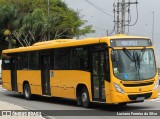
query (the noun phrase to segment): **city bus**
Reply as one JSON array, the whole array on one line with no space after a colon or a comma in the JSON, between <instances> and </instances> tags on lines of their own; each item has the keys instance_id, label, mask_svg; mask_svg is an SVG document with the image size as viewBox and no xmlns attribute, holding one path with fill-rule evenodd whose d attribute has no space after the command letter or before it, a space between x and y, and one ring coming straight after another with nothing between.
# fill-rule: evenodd
<instances>
[{"instance_id":1,"label":"city bus","mask_svg":"<svg viewBox=\"0 0 160 119\"><path fill-rule=\"evenodd\" d=\"M2 55L2 87L10 91L18 92L23 94L25 99L30 100L33 95L39 95L53 97L57 97L71 99L76 100L79 106L88 107L94 102L112 104L126 105L127 103L131 103L142 102L149 99L154 99L158 97L158 87L159 85L158 74L155 57L154 50L151 40L147 37L131 36L121 34L117 34L117 35L105 37L95 38L88 38L80 40L72 39L63 39L40 42L33 44L32 46L3 50Z\"/></svg>"}]
</instances>

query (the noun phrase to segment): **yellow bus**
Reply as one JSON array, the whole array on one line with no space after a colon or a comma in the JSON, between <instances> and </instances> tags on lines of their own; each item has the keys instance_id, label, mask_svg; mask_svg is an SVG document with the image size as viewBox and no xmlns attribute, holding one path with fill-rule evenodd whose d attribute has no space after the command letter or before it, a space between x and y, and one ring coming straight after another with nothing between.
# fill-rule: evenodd
<instances>
[{"instance_id":1,"label":"yellow bus","mask_svg":"<svg viewBox=\"0 0 160 119\"><path fill-rule=\"evenodd\" d=\"M3 51L2 66L2 87L10 91L15 91L24 94L25 99L30 100L33 94L54 97L59 97L73 99L77 100L77 104L87 108L91 102L97 102L111 104L115 104L126 105L127 103L142 102L147 99L153 99L158 97L158 87L159 83L154 51L151 40L147 37L131 36L120 34L119 35L97 38L89 38L80 40L68 39L63 39L41 42L36 43L31 46L5 50Z\"/></svg>"}]
</instances>

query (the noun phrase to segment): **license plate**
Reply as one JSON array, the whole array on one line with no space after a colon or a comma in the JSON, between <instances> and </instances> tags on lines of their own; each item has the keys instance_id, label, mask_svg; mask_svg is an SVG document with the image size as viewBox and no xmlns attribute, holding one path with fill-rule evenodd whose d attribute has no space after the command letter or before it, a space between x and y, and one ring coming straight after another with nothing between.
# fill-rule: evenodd
<instances>
[{"instance_id":1,"label":"license plate","mask_svg":"<svg viewBox=\"0 0 160 119\"><path fill-rule=\"evenodd\" d=\"M145 99L145 97L144 97L137 97L137 99L135 100L140 101Z\"/></svg>"}]
</instances>

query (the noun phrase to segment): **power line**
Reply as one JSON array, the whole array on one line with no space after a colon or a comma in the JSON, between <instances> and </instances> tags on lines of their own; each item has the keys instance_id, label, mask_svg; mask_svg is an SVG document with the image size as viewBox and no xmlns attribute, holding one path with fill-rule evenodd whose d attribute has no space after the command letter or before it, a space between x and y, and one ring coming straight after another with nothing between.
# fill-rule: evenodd
<instances>
[{"instance_id":1,"label":"power line","mask_svg":"<svg viewBox=\"0 0 160 119\"><path fill-rule=\"evenodd\" d=\"M114 21L113 19L114 24L113 29L109 34L109 36L113 34L114 33L116 28L115 15L116 15L115 12L116 12L115 8L115 4L116 0L115 0L113 4L114 10L113 8L114 17ZM118 1L119 3L119 0Z\"/></svg>"},{"instance_id":2,"label":"power line","mask_svg":"<svg viewBox=\"0 0 160 119\"><path fill-rule=\"evenodd\" d=\"M137 0L135 1L137 2L132 2L129 0L128 1L127 3L126 0L118 0L117 5L115 2L114 5L114 14L118 15L117 16L114 20L114 21L116 25L117 29L116 33L120 34L118 33L120 33L124 34L125 32L125 27L128 26L128 34L129 32L129 27L132 26L133 26L137 23L138 19L138 9L137 4L138 4ZM132 24L131 23L132 18L130 10L130 5L132 4L136 4L137 17L135 22ZM127 17L128 15L128 19Z\"/></svg>"},{"instance_id":3,"label":"power line","mask_svg":"<svg viewBox=\"0 0 160 119\"><path fill-rule=\"evenodd\" d=\"M138 13L139 15L138 10L138 5L136 4L137 17L135 22L136 23L134 23L131 25L128 26L133 26L137 23L139 18L138 17L139 16ZM136 1L138 4L137 0Z\"/></svg>"},{"instance_id":4,"label":"power line","mask_svg":"<svg viewBox=\"0 0 160 119\"><path fill-rule=\"evenodd\" d=\"M93 27L95 29L105 31L107 30L103 28Z\"/></svg>"},{"instance_id":5,"label":"power line","mask_svg":"<svg viewBox=\"0 0 160 119\"><path fill-rule=\"evenodd\" d=\"M105 11L101 9L103 8L100 8L93 3L88 0L83 0L98 10L109 16L113 18L114 17Z\"/></svg>"}]
</instances>

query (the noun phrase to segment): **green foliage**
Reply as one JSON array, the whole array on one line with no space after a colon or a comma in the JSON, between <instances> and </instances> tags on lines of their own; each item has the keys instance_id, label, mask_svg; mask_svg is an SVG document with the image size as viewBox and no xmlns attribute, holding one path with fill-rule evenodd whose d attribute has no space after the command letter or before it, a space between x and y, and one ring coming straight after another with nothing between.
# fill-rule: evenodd
<instances>
[{"instance_id":1,"label":"green foliage","mask_svg":"<svg viewBox=\"0 0 160 119\"><path fill-rule=\"evenodd\" d=\"M79 13L69 8L68 7L65 3L60 0L50 0L49 13L49 18L48 15L48 0L1 0L0 3L0 17L1 15L0 24L0 44L5 44L3 48L6 47L7 42L12 44L13 45L20 46L20 45L24 46L31 45L36 42L40 41L47 40L48 34L50 34L50 39L70 38L77 37L82 36L80 35L85 35L88 33L93 33L92 27L91 25L85 26L86 21L85 20L81 20L79 16ZM4 33L5 29L11 31L12 35L8 36L5 36ZM9 38L11 40L8 40L4 41L5 37Z\"/></svg>"}]
</instances>

